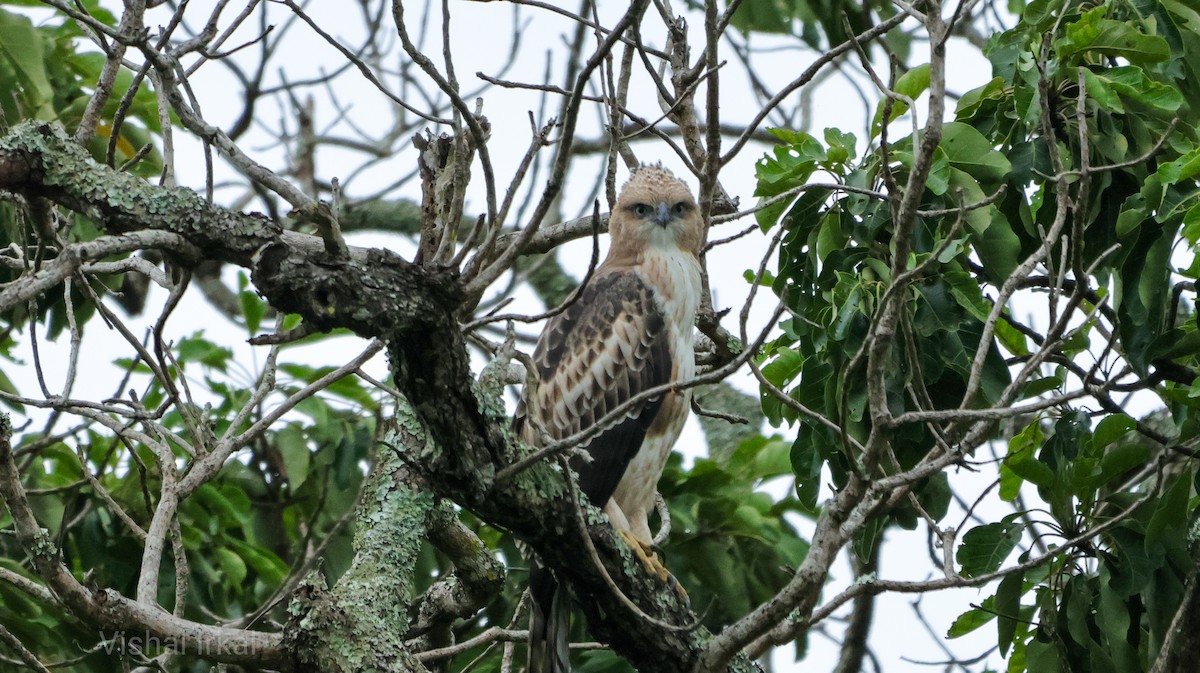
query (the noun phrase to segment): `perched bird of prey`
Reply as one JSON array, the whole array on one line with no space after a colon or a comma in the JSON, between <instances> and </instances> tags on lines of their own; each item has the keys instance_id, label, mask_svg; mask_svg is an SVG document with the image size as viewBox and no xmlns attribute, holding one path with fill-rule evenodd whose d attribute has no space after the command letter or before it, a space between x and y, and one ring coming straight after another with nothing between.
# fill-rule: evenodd
<instances>
[{"instance_id":1,"label":"perched bird of prey","mask_svg":"<svg viewBox=\"0 0 1200 673\"><path fill-rule=\"evenodd\" d=\"M603 421L605 416L645 390L694 377L693 322L701 294L699 254L706 232L698 207L687 185L660 165L644 165L636 169L620 193L609 220L610 251L576 301L548 322L533 355L539 385L526 393L515 424L525 440L536 446L546 440L557 440L604 421L603 430L579 447L586 456L577 453L570 461L581 490L593 505L603 508L615 529L625 538L646 569L665 581L669 575L654 555L648 517L654 505L657 482L690 408L689 390L671 390L637 403L614 419ZM569 600L549 570L535 564L530 580L533 603L530 626L529 672L536 673L568 672Z\"/></svg>"}]
</instances>

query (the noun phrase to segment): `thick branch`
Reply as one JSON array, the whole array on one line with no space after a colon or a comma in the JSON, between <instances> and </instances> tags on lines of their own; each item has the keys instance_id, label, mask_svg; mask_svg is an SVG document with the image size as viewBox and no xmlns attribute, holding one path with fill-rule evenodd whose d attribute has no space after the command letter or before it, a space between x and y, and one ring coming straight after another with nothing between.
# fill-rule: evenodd
<instances>
[{"instance_id":1,"label":"thick branch","mask_svg":"<svg viewBox=\"0 0 1200 673\"><path fill-rule=\"evenodd\" d=\"M510 434L499 382L475 383L459 323L463 291L452 271L416 266L387 251L351 249L343 256L331 256L319 238L288 232L262 215L245 215L215 207L191 191L157 187L96 164L77 146L51 126L24 124L0 139L0 188L50 200L88 216L109 233L152 230L178 234L204 257L251 268L253 283L276 309L298 313L311 325L321 329L348 328L361 335L386 339L396 387L411 406L398 411L399 426L428 434L429 444L404 442L403 460L432 490L525 540L580 596L593 633L640 668L667 672L693 670L705 639L702 631L629 628L634 616L605 583L604 572L590 563L579 564L577 552L584 545L573 525L575 510L560 474L547 463L535 465L499 488L492 483L495 473L515 461L522 451ZM192 624L109 592L104 607L78 584L46 548L38 571L75 614L104 625L143 628L170 636L192 628L207 636L213 628ZM624 594L656 620L680 626L696 624L696 617L676 600L673 591L628 562L628 550L606 523L590 526L601 560ZM224 642L265 662L277 663L283 656L279 636L218 628ZM35 554L43 545L31 516L24 542Z\"/></svg>"},{"instance_id":2,"label":"thick branch","mask_svg":"<svg viewBox=\"0 0 1200 673\"><path fill-rule=\"evenodd\" d=\"M384 452L378 460L364 489L364 495L359 505L354 543L355 557L351 567L330 592L311 586L291 608L293 616L286 632L303 665L315 664L320 672L339 673L367 670L403 672L422 671L423 667L404 646L403 638L408 629L408 613L405 598L411 594L419 554L430 514L434 509L433 496L410 479L408 469L390 452Z\"/></svg>"},{"instance_id":3,"label":"thick branch","mask_svg":"<svg viewBox=\"0 0 1200 673\"><path fill-rule=\"evenodd\" d=\"M443 502L431 515L429 523L429 541L440 551L451 559L455 571L434 584L422 597L417 619L412 630L417 633L451 625L455 619L469 617L502 591L505 575L504 566L477 536L460 521L457 514L448 502Z\"/></svg>"}]
</instances>

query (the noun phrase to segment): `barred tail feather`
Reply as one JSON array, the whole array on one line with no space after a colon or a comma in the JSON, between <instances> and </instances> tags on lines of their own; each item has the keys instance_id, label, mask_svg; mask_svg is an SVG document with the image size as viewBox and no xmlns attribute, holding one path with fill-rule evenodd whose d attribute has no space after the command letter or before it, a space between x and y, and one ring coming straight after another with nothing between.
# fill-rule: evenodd
<instances>
[{"instance_id":1,"label":"barred tail feather","mask_svg":"<svg viewBox=\"0 0 1200 673\"><path fill-rule=\"evenodd\" d=\"M528 647L528 673L569 673L571 669L569 657L570 611L569 595L557 582L549 570L535 564L530 576L531 606Z\"/></svg>"}]
</instances>

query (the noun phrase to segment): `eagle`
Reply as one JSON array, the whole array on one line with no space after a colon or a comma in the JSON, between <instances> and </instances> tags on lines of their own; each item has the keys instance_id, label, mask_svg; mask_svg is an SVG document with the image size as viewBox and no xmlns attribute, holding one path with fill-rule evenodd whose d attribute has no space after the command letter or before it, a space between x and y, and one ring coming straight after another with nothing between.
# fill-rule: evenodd
<instances>
[{"instance_id":1,"label":"eagle","mask_svg":"<svg viewBox=\"0 0 1200 673\"><path fill-rule=\"evenodd\" d=\"M625 538L646 569L664 580L671 577L655 556L648 518L654 506L657 482L690 410L690 390L672 389L635 404L615 419L604 420L607 415L643 391L693 378L695 369L693 344L694 322L702 291L699 255L706 231L698 205L686 183L659 164L636 167L620 192L609 220L610 250L576 300L547 322L533 354L537 386L526 392L516 414L516 428L524 440L533 445L558 440L605 422L599 432L581 444L569 462L588 501L604 510L615 530ZM530 580L532 603L529 633L529 673L560 673L570 670L568 646L570 603L551 571L534 562Z\"/></svg>"}]
</instances>

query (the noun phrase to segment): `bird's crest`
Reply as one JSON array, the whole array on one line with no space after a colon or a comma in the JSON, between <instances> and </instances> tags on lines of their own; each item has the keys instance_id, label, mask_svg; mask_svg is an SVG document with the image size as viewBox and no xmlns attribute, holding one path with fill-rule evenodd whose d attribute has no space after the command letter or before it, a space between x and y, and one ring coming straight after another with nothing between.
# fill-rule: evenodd
<instances>
[{"instance_id":1,"label":"bird's crest","mask_svg":"<svg viewBox=\"0 0 1200 673\"><path fill-rule=\"evenodd\" d=\"M676 176L660 162L652 164L640 164L631 170L631 174L629 179L622 188L617 200L622 200L625 194L633 190L652 190L656 192L664 191L669 187L680 187L690 192L690 189L685 182Z\"/></svg>"}]
</instances>

